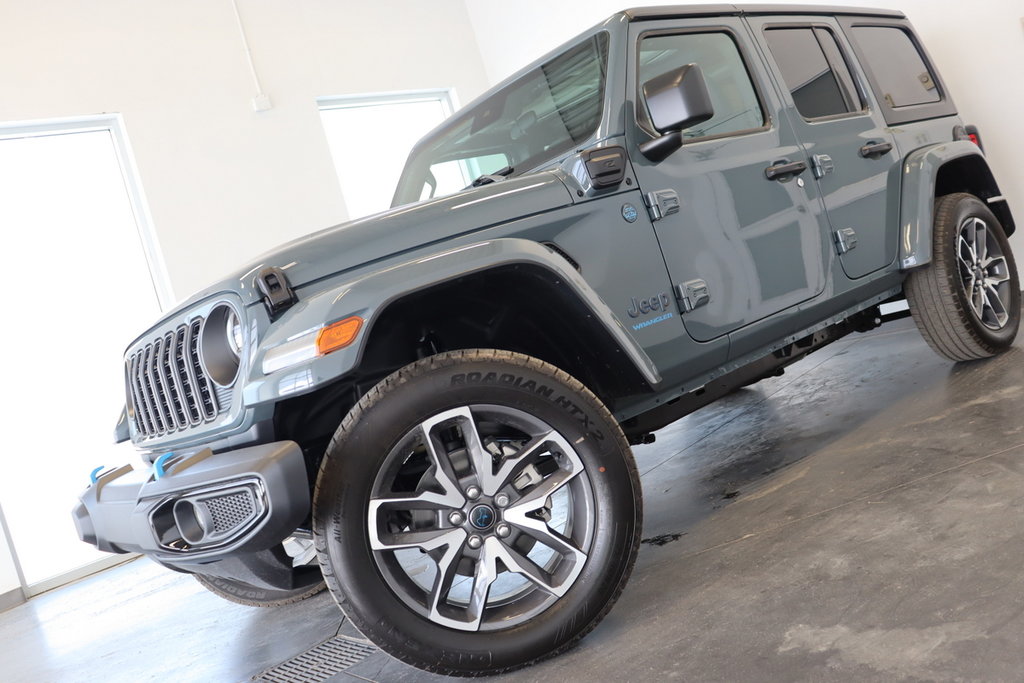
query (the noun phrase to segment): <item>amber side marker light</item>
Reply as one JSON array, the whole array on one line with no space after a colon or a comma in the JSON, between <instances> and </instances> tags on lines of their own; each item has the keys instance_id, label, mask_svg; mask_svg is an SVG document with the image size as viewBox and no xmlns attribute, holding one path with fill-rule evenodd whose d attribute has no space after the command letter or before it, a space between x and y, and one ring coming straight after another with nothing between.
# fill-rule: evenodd
<instances>
[{"instance_id":1,"label":"amber side marker light","mask_svg":"<svg viewBox=\"0 0 1024 683\"><path fill-rule=\"evenodd\" d=\"M318 355L324 355L349 346L356 338L363 324L363 319L357 316L353 316L326 326L318 332L316 343Z\"/></svg>"}]
</instances>

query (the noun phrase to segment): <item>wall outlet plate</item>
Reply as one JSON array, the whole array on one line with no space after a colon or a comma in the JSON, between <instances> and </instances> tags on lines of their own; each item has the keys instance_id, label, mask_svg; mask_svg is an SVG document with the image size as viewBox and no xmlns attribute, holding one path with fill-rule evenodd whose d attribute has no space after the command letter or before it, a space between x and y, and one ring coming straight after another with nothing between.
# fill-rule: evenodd
<instances>
[{"instance_id":1,"label":"wall outlet plate","mask_svg":"<svg viewBox=\"0 0 1024 683\"><path fill-rule=\"evenodd\" d=\"M272 104L268 95L260 93L251 100L254 112L263 112L272 109Z\"/></svg>"}]
</instances>

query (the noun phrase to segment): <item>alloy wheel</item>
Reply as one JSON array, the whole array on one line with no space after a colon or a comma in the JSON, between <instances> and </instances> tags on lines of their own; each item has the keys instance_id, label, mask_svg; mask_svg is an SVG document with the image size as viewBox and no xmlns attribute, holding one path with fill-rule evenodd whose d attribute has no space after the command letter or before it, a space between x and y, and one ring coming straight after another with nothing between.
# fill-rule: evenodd
<instances>
[{"instance_id":1,"label":"alloy wheel","mask_svg":"<svg viewBox=\"0 0 1024 683\"><path fill-rule=\"evenodd\" d=\"M1010 275L1008 265L997 240L984 220L976 217L969 217L960 226L957 244L957 258L961 281L971 309L978 320L989 329L996 330L1002 329L1010 319L1007 303L1010 299Z\"/></svg>"},{"instance_id":2,"label":"alloy wheel","mask_svg":"<svg viewBox=\"0 0 1024 683\"><path fill-rule=\"evenodd\" d=\"M415 612L439 625L465 631L485 631L510 628L545 611L569 590L582 572L593 537L596 516L593 490L579 455L564 437L537 417L507 406L475 405L451 409L429 418L405 434L390 451L374 483L368 510L367 529L375 563L392 591Z\"/></svg>"}]
</instances>

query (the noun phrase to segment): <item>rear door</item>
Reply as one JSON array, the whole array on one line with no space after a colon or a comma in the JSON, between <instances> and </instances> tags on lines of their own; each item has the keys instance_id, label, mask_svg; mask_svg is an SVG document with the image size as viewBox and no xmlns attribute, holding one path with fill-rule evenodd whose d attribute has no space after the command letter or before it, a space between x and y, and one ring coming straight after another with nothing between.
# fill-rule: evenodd
<instances>
[{"instance_id":1,"label":"rear door","mask_svg":"<svg viewBox=\"0 0 1024 683\"><path fill-rule=\"evenodd\" d=\"M691 299L699 306L682 314L687 333L697 341L708 341L812 299L825 289L825 265L830 247L823 229L822 207L808 169L799 174L768 178L767 168L807 160L787 118L764 65L749 41L747 28L737 16L708 19L680 19L634 22L630 28L632 49L627 85L629 154L641 188L650 204L664 204L661 214L655 214L654 228L675 287L709 295ZM643 82L691 62L701 66L715 110L714 117L683 132L683 146L659 163L648 159L639 151L639 144L656 136L640 93Z\"/></svg>"},{"instance_id":2,"label":"rear door","mask_svg":"<svg viewBox=\"0 0 1024 683\"><path fill-rule=\"evenodd\" d=\"M898 255L898 226L887 205L887 185L890 181L897 187L900 161L894 141L866 84L849 57L851 51L837 22L832 18L820 16L788 17L749 17L748 23L780 79L778 85L784 99L786 113L806 151L827 212L827 225L844 271L851 280L863 277L890 265Z\"/></svg>"}]
</instances>

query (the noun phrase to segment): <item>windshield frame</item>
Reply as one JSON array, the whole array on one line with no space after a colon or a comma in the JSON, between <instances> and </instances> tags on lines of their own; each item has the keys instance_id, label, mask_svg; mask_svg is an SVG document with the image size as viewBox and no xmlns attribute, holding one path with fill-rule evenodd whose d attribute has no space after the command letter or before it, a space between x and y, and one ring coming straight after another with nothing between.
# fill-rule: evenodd
<instances>
[{"instance_id":1,"label":"windshield frame","mask_svg":"<svg viewBox=\"0 0 1024 683\"><path fill-rule=\"evenodd\" d=\"M424 160L421 155L458 129L533 77L541 67L592 40L599 37L605 40L602 82L603 89L598 99L599 112L596 117L596 124L588 134L577 141L569 140L540 154L513 165L513 171L504 177L517 177L558 163L564 158L601 140L616 134L621 135L623 126L622 112L613 113L617 108L612 104L617 92L623 88L618 55L623 46L625 23L613 19L566 42L486 92L426 135L411 150L398 183L392 202L392 208L428 200L419 198L427 179L423 169L419 168ZM450 196L456 192L434 197Z\"/></svg>"}]
</instances>

